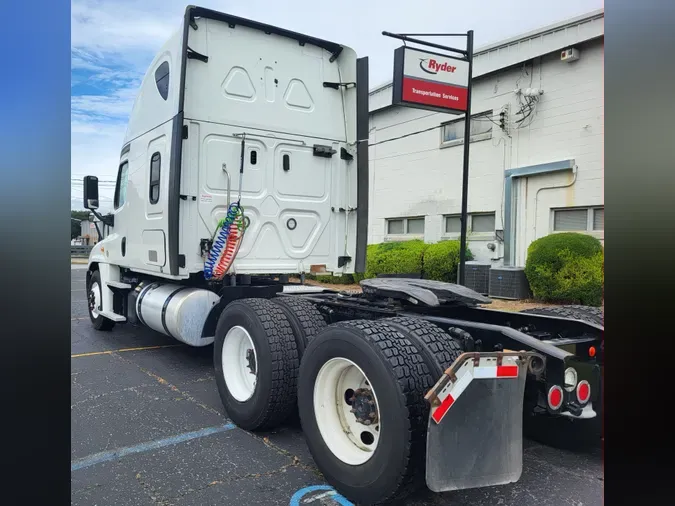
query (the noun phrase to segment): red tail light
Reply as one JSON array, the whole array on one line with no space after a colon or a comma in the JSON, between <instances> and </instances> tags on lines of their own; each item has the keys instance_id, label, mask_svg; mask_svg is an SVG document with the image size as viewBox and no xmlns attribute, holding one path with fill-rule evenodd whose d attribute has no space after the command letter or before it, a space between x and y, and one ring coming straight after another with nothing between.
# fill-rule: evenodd
<instances>
[{"instance_id":1,"label":"red tail light","mask_svg":"<svg viewBox=\"0 0 675 506\"><path fill-rule=\"evenodd\" d=\"M578 401L583 404L587 402L590 398L590 392L591 394L590 386L588 382L584 380L584 381L579 382L576 389Z\"/></svg>"},{"instance_id":2,"label":"red tail light","mask_svg":"<svg viewBox=\"0 0 675 506\"><path fill-rule=\"evenodd\" d=\"M563 391L561 387L556 384L549 389L548 394L548 401L549 407L553 410L558 410L561 406L563 402Z\"/></svg>"}]
</instances>

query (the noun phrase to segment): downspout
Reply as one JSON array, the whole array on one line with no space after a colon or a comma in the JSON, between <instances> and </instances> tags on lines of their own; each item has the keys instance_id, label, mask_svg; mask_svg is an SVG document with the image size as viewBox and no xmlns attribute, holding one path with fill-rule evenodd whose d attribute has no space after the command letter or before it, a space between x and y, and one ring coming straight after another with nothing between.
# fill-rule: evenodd
<instances>
[{"instance_id":1,"label":"downspout","mask_svg":"<svg viewBox=\"0 0 675 506\"><path fill-rule=\"evenodd\" d=\"M539 194L542 190L561 189L571 187L576 182L577 176L577 165L575 164L572 170L573 172L573 176L572 181L566 184L562 185L558 185L552 186L542 187L538 189L535 195L534 223L533 231L535 240L537 239L536 228L537 224L538 208L538 198Z\"/></svg>"},{"instance_id":2,"label":"downspout","mask_svg":"<svg viewBox=\"0 0 675 506\"><path fill-rule=\"evenodd\" d=\"M515 226L516 222L512 199L514 181L523 177L545 174L569 170L574 170L576 166L574 159L558 161L504 170L505 179L504 198L504 255L505 265L511 266L514 265L516 247L515 234Z\"/></svg>"}]
</instances>

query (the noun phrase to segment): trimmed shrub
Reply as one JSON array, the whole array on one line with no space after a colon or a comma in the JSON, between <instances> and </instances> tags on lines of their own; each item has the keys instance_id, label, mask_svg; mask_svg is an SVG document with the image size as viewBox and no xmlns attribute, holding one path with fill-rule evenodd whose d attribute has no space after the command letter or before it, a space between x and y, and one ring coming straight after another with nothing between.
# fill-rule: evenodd
<instances>
[{"instance_id":1,"label":"trimmed shrub","mask_svg":"<svg viewBox=\"0 0 675 506\"><path fill-rule=\"evenodd\" d=\"M460 247L460 241L456 240L446 240L434 244L430 244L424 253L423 264L423 277L426 279L435 280L453 283L457 282ZM467 246L466 256L466 260L473 260L473 255Z\"/></svg>"},{"instance_id":2,"label":"trimmed shrub","mask_svg":"<svg viewBox=\"0 0 675 506\"><path fill-rule=\"evenodd\" d=\"M344 284L346 285L355 283L353 274L345 274L336 276L330 275L315 275L310 278L306 276L307 279L313 279L317 281L322 283L333 284Z\"/></svg>"},{"instance_id":3,"label":"trimmed shrub","mask_svg":"<svg viewBox=\"0 0 675 506\"><path fill-rule=\"evenodd\" d=\"M448 240L433 244L427 244L420 240L390 242L368 245L366 257L366 274L348 274L339 276L325 275L313 275L307 274L306 278L325 283L336 284L348 284L357 283L366 278L373 278L381 274L420 274L423 278L456 283L459 259L459 241ZM467 248L467 260L473 260L472 252Z\"/></svg>"},{"instance_id":4,"label":"trimmed shrub","mask_svg":"<svg viewBox=\"0 0 675 506\"><path fill-rule=\"evenodd\" d=\"M597 306L602 304L604 277L604 253L600 241L590 235L575 233L560 233L546 236L535 241L529 245L525 273L535 298L545 301L572 303Z\"/></svg>"},{"instance_id":5,"label":"trimmed shrub","mask_svg":"<svg viewBox=\"0 0 675 506\"><path fill-rule=\"evenodd\" d=\"M423 269L423 257L428 245L421 240L410 240L412 241L394 242L389 242L368 246L367 255L366 279L375 277L379 274L421 274Z\"/></svg>"}]
</instances>

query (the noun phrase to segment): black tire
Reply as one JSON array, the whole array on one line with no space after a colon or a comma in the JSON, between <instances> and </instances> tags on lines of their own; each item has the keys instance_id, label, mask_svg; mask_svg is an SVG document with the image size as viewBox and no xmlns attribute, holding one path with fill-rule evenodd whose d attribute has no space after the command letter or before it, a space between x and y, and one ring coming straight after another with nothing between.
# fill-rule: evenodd
<instances>
[{"instance_id":1,"label":"black tire","mask_svg":"<svg viewBox=\"0 0 675 506\"><path fill-rule=\"evenodd\" d=\"M567 306L548 306L522 310L519 312L527 314L532 314L574 319L581 320L593 324L599 325L604 327L604 320L602 312L600 308L585 306L569 305Z\"/></svg>"},{"instance_id":2,"label":"black tire","mask_svg":"<svg viewBox=\"0 0 675 506\"><path fill-rule=\"evenodd\" d=\"M460 343L436 325L428 321L416 318L400 317L381 319L380 322L390 325L398 330L416 346L423 356L433 378L436 382L443 374L462 353L462 348Z\"/></svg>"},{"instance_id":3,"label":"black tire","mask_svg":"<svg viewBox=\"0 0 675 506\"><path fill-rule=\"evenodd\" d=\"M92 286L96 283L98 285L99 293L99 300L102 300L102 285L99 271L95 269L92 273L87 283L87 291L86 289L88 312L89 316L94 328L100 331L110 331L115 326L115 322L99 314L96 318L92 312L93 302L90 298L90 291L92 290ZM99 306L98 311L102 310Z\"/></svg>"},{"instance_id":4,"label":"black tire","mask_svg":"<svg viewBox=\"0 0 675 506\"><path fill-rule=\"evenodd\" d=\"M358 504L385 504L395 497L401 499L424 483L424 462L426 447L426 432L429 408L423 397L435 380L431 376L422 356L414 344L393 327L380 321L357 320L331 324L309 343L300 367L298 394L299 413L306 441L316 464L327 480L338 492ZM346 358L358 365L369 379L375 391L381 418L387 422L382 425L379 444L368 461L360 465L348 465L336 457L323 440L316 421L313 396L315 382L319 371L326 362L335 357Z\"/></svg>"},{"instance_id":5,"label":"black tire","mask_svg":"<svg viewBox=\"0 0 675 506\"><path fill-rule=\"evenodd\" d=\"M278 426L286 420L295 408L299 362L297 347L290 323L279 306L266 299L249 298L237 300L226 306L219 318L216 329L214 347L214 364L218 390L228 417L238 426L247 430L268 430ZM231 394L226 384L223 373L222 356L223 345L227 332L237 324L247 330L255 347L257 358L257 380L253 394L247 401L239 402Z\"/></svg>"},{"instance_id":6,"label":"black tire","mask_svg":"<svg viewBox=\"0 0 675 506\"><path fill-rule=\"evenodd\" d=\"M597 324L604 327L604 317L603 310L599 307L590 306L574 305L563 306L590 319L594 319Z\"/></svg>"},{"instance_id":7,"label":"black tire","mask_svg":"<svg viewBox=\"0 0 675 506\"><path fill-rule=\"evenodd\" d=\"M280 307L286 316L292 328L296 341L299 358L301 358L308 343L312 339L322 330L327 326L325 319L320 312L312 302L299 296L281 296L270 299Z\"/></svg>"}]
</instances>

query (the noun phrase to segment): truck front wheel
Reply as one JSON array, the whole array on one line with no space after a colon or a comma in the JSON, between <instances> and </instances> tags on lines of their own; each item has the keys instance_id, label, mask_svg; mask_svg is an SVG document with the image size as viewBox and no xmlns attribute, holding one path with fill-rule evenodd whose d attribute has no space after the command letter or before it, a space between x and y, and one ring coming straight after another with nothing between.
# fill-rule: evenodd
<instances>
[{"instance_id":1,"label":"truck front wheel","mask_svg":"<svg viewBox=\"0 0 675 506\"><path fill-rule=\"evenodd\" d=\"M423 398L433 381L422 356L417 348L394 328L382 322L360 320L333 324L322 331L309 344L302 359L298 385L298 408L305 438L315 462L330 484L346 497L359 504L383 504L395 496L400 499L421 484L423 475L428 407Z\"/></svg>"},{"instance_id":2,"label":"truck front wheel","mask_svg":"<svg viewBox=\"0 0 675 506\"><path fill-rule=\"evenodd\" d=\"M101 315L100 312L102 309L102 285L99 270L94 270L89 278L87 285L87 303L89 316L95 329L103 331L109 331L114 327L115 322Z\"/></svg>"}]
</instances>

